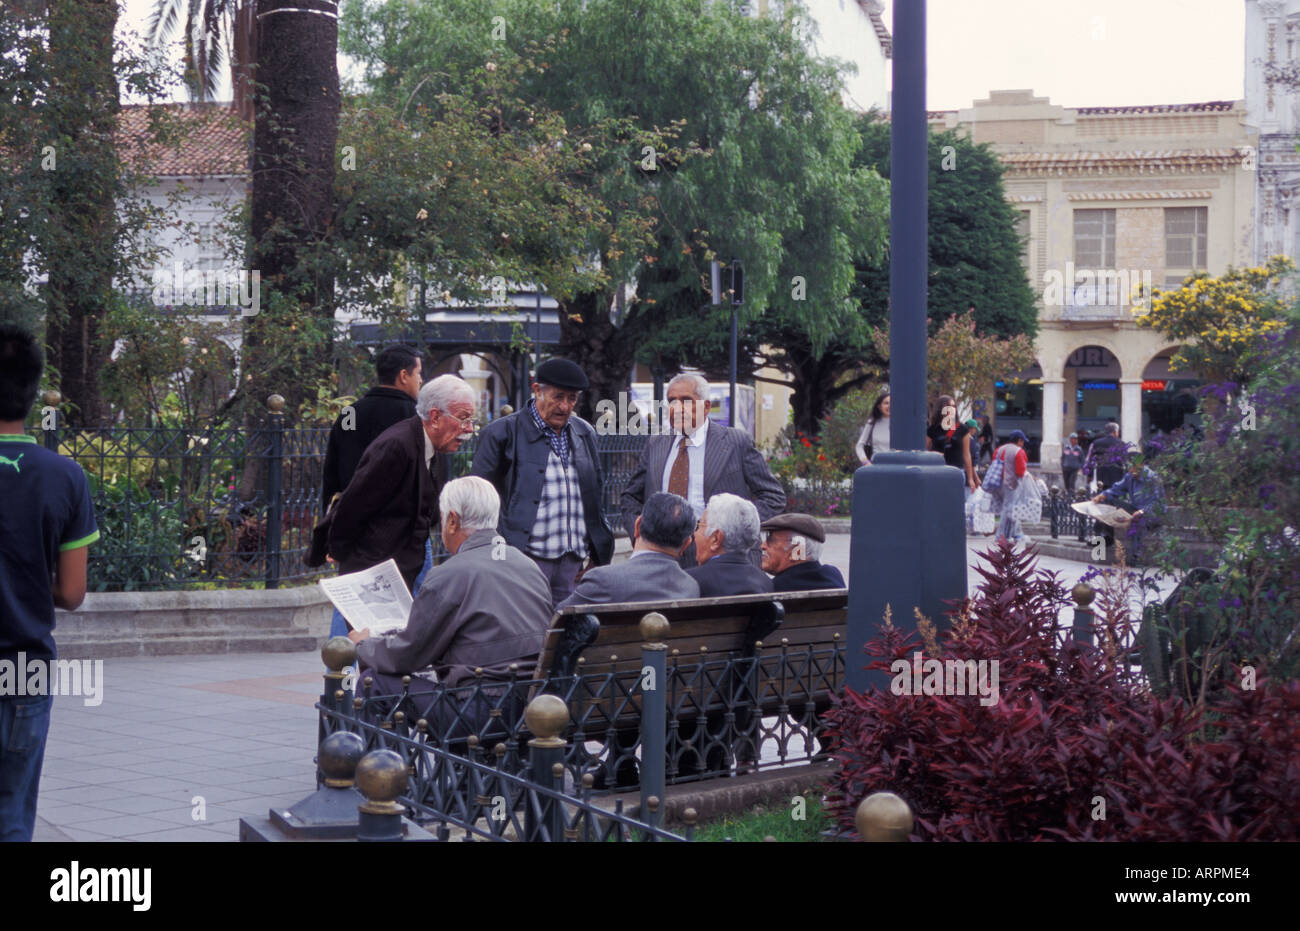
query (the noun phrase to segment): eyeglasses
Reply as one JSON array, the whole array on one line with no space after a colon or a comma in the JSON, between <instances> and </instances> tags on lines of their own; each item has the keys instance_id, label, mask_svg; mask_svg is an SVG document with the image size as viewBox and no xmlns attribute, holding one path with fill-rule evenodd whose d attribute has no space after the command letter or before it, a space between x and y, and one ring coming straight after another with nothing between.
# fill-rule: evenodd
<instances>
[{"instance_id":1,"label":"eyeglasses","mask_svg":"<svg viewBox=\"0 0 1300 931\"><path fill-rule=\"evenodd\" d=\"M456 415L449 411L439 410L439 414L455 419L464 427L471 428L474 426L474 415L472 412L463 416Z\"/></svg>"}]
</instances>

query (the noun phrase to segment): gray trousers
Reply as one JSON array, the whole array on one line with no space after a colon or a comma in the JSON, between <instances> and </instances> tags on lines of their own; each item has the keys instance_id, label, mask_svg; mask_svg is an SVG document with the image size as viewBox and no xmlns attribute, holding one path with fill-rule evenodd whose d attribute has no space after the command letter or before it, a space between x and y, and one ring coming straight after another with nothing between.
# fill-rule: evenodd
<instances>
[{"instance_id":1,"label":"gray trousers","mask_svg":"<svg viewBox=\"0 0 1300 931\"><path fill-rule=\"evenodd\" d=\"M576 577L582 566L584 560L572 553L566 553L559 558L550 559L529 555L540 568L550 587L553 607L570 596L576 587Z\"/></svg>"}]
</instances>

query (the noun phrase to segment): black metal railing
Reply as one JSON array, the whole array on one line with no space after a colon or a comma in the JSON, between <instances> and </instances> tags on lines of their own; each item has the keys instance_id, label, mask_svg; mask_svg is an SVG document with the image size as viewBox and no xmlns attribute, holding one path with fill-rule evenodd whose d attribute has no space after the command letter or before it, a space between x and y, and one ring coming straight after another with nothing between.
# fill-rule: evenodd
<instances>
[{"instance_id":1,"label":"black metal railing","mask_svg":"<svg viewBox=\"0 0 1300 931\"><path fill-rule=\"evenodd\" d=\"M262 424L248 432L241 428L205 429L197 433L170 427L135 428L119 426L79 431L62 428L58 417L48 417L34 433L45 446L77 461L87 473L101 537L89 550L88 583L92 591L154 590L263 584L268 588L310 580L333 570L308 568L304 563L313 527L319 518L323 468L329 430L323 427L285 427L283 416L273 410ZM605 476L601 511L617 533L623 527L618 500L645 444L645 436L599 436L599 453ZM453 476L468 474L476 445L471 439L455 454Z\"/></svg>"},{"instance_id":2,"label":"black metal railing","mask_svg":"<svg viewBox=\"0 0 1300 931\"><path fill-rule=\"evenodd\" d=\"M1081 542L1086 541L1093 531L1094 520L1074 510L1071 505L1075 503L1068 494L1061 489L1053 486L1044 505L1049 523L1050 537L1058 540L1061 536L1074 537Z\"/></svg>"},{"instance_id":3,"label":"black metal railing","mask_svg":"<svg viewBox=\"0 0 1300 931\"><path fill-rule=\"evenodd\" d=\"M438 840L450 840L453 828L463 832L462 840L549 842L689 841L694 830L689 820L685 837L671 832L658 825L659 798L643 808L641 820L624 814L621 799L608 809L593 799L593 779L589 776L570 786L562 760L567 745L553 733L528 740L526 763L500 743L486 754L478 738L470 736L459 754L439 744L421 722L408 731L401 720L375 723L323 702L319 705L323 734L345 730L362 736L366 751L389 750L399 754L409 773L406 789L396 800L413 820L434 831Z\"/></svg>"},{"instance_id":4,"label":"black metal railing","mask_svg":"<svg viewBox=\"0 0 1300 931\"><path fill-rule=\"evenodd\" d=\"M356 698L337 712L388 732L411 735L419 721L428 738L450 752L468 755L471 745L493 748L506 772L520 772L527 764L527 733L521 709L536 694L555 694L569 710L569 722L563 734L568 743L562 762L575 784L589 778L597 793L640 788L644 794L662 797L663 786L825 760L822 717L844 685L844 647L840 638L825 644L757 646L752 655L667 656L643 646L643 662L637 670L583 663L578 674L538 680L519 675L507 682L482 679L463 687L419 691L422 680L407 678L401 694L379 694L368 680L356 684Z\"/></svg>"}]
</instances>

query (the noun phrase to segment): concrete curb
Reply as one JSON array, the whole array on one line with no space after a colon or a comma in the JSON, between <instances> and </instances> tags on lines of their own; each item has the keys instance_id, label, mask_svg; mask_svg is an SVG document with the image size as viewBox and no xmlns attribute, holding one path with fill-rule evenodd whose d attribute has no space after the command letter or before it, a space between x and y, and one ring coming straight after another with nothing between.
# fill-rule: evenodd
<instances>
[{"instance_id":1,"label":"concrete curb","mask_svg":"<svg viewBox=\"0 0 1300 931\"><path fill-rule=\"evenodd\" d=\"M75 659L164 655L302 651L317 649L328 633L333 606L317 585L269 590L227 590L88 593L82 606L75 612L56 611L55 637L60 658Z\"/></svg>"},{"instance_id":2,"label":"concrete curb","mask_svg":"<svg viewBox=\"0 0 1300 931\"><path fill-rule=\"evenodd\" d=\"M759 772L731 778L721 778L667 787L665 800L660 810L664 824L683 825L683 813L688 808L694 808L697 814L697 824L728 814L743 811L762 803L778 799L787 804L793 796L824 782L834 771L836 763L828 761ZM607 797L610 810L619 799L624 802L624 812L635 818L641 818L639 793L626 793Z\"/></svg>"}]
</instances>

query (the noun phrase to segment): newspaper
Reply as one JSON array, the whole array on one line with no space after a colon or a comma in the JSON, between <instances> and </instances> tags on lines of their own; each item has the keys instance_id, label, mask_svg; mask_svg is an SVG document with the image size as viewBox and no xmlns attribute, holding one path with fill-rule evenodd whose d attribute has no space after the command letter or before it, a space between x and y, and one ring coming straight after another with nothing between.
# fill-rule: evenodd
<instances>
[{"instance_id":1,"label":"newspaper","mask_svg":"<svg viewBox=\"0 0 1300 931\"><path fill-rule=\"evenodd\" d=\"M1091 517L1111 527L1124 526L1132 522L1132 515L1122 508L1116 506L1085 501L1070 505L1074 510L1086 516Z\"/></svg>"},{"instance_id":2,"label":"newspaper","mask_svg":"<svg viewBox=\"0 0 1300 931\"><path fill-rule=\"evenodd\" d=\"M353 630L369 629L372 635L381 635L405 629L413 600L393 558L381 564L361 571L319 580L319 584Z\"/></svg>"}]
</instances>

